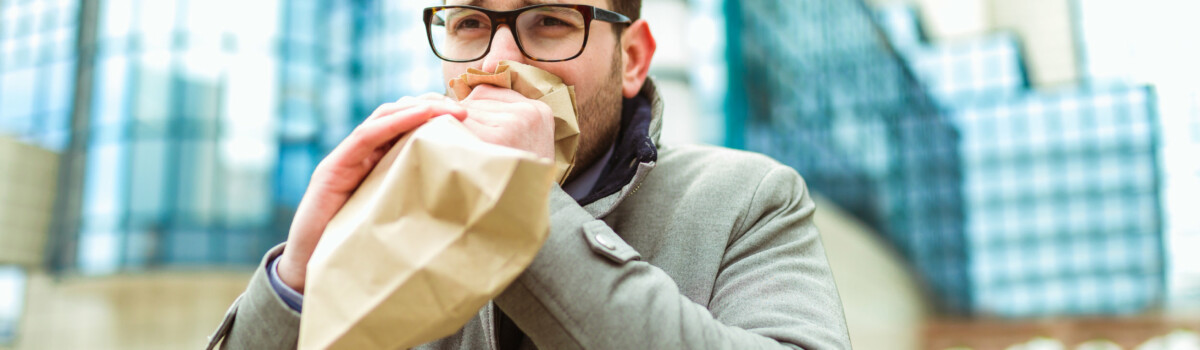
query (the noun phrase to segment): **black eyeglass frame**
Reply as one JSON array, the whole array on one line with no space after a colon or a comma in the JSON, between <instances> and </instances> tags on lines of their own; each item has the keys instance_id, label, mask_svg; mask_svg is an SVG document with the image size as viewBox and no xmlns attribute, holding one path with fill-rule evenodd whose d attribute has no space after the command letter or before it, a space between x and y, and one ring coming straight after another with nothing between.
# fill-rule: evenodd
<instances>
[{"instance_id":1,"label":"black eyeglass frame","mask_svg":"<svg viewBox=\"0 0 1200 350\"><path fill-rule=\"evenodd\" d=\"M615 24L632 24L632 19L619 13L588 5L564 4L540 4L507 11L497 11L475 6L439 6L425 8L423 14L428 39L431 49L437 57L445 61L459 63L476 61L485 57L490 51L492 43L500 25L508 25L519 49L524 56L532 60L540 62L561 62L571 60L580 56L586 47L590 33L590 25L593 19ZM578 52L572 56L562 59L548 60L535 57L526 52L521 41L519 32L515 25L518 16L526 11L546 7L554 7L574 9L584 17L584 40ZM439 11L456 8L469 9L484 13L492 23L488 46L477 58L457 60L446 58L439 53L432 36L432 26L434 14Z\"/></svg>"}]
</instances>

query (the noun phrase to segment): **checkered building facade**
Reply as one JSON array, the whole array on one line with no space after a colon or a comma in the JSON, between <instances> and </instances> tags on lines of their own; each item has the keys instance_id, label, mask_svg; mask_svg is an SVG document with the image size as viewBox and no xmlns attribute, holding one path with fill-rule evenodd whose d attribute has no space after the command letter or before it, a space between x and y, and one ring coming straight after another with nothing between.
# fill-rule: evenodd
<instances>
[{"instance_id":1,"label":"checkered building facade","mask_svg":"<svg viewBox=\"0 0 1200 350\"><path fill-rule=\"evenodd\" d=\"M1194 218L1200 207L1200 134L1200 78L1200 68L1192 63L1200 60L1200 52L1187 44L1200 28L1192 15L1200 10L1200 2L1158 1L1144 4L1114 0L1079 0L1076 5L1078 13L1081 67L1088 80L1096 84L1128 84L1129 80L1155 83L1159 129L1160 189L1164 214L1163 227L1168 256L1168 309L1200 306L1200 257L1193 252L1200 250L1200 221ZM1164 14L1160 16L1129 16L1134 12Z\"/></svg>"},{"instance_id":2,"label":"checkered building facade","mask_svg":"<svg viewBox=\"0 0 1200 350\"><path fill-rule=\"evenodd\" d=\"M904 5L879 8L875 15L895 47L921 81L945 109L960 136L959 151L969 259L973 313L1011 317L1065 315L1129 314L1143 311L1162 302L1164 264L1157 152L1157 97L1154 90L1143 86L1080 87L1073 91L1041 92L1030 89L1021 59L1018 40L1010 34L998 33L968 41L934 45L912 40L917 24L913 11Z\"/></svg>"},{"instance_id":3,"label":"checkered building facade","mask_svg":"<svg viewBox=\"0 0 1200 350\"><path fill-rule=\"evenodd\" d=\"M741 1L731 30L740 47L731 69L745 92L742 110L730 109L730 116L742 124L746 148L767 153L798 169L815 192L831 198L881 231L913 265L944 312L1009 317L1138 313L1159 304L1163 294L1163 246L1159 204L1155 91L1141 86L1084 87L1050 94L1030 89L1018 38L1005 32L937 46L926 43L914 11L905 6L888 6L872 11L856 1Z\"/></svg>"},{"instance_id":4,"label":"checkered building facade","mask_svg":"<svg viewBox=\"0 0 1200 350\"><path fill-rule=\"evenodd\" d=\"M928 45L915 12L909 5L887 5L874 10L875 17L892 47L896 50L931 96L943 105L983 103L1009 100L1022 94L1030 88L1022 57L1019 39L1011 33L1000 32L981 37L944 44Z\"/></svg>"},{"instance_id":5,"label":"checkered building facade","mask_svg":"<svg viewBox=\"0 0 1200 350\"><path fill-rule=\"evenodd\" d=\"M996 105L977 105L960 109L955 114L962 136L965 196L976 307L982 312L1007 316L1130 314L1140 312L1160 301L1163 291L1163 262L1154 129L1153 91L1145 87L1129 87L1033 95Z\"/></svg>"},{"instance_id":6,"label":"checkered building facade","mask_svg":"<svg viewBox=\"0 0 1200 350\"><path fill-rule=\"evenodd\" d=\"M727 20L731 27L730 52L738 53L730 72L732 93L744 92L744 104L731 104L728 116L744 129L744 147L771 155L798 170L814 192L826 196L880 231L911 263L944 312L967 313L972 304L963 211L957 133L934 99L880 34L869 10L861 3L851 0L735 2Z\"/></svg>"}]
</instances>

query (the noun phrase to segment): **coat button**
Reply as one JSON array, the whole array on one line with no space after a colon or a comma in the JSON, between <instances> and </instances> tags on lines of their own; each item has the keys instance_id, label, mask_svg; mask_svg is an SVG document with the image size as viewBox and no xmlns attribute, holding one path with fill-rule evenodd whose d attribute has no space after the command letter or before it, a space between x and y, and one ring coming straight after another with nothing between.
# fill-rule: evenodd
<instances>
[{"instance_id":1,"label":"coat button","mask_svg":"<svg viewBox=\"0 0 1200 350\"><path fill-rule=\"evenodd\" d=\"M595 238L598 244L599 244L603 247L609 250L613 250L616 248L614 244L608 241L603 235L599 234L598 233L595 237Z\"/></svg>"}]
</instances>

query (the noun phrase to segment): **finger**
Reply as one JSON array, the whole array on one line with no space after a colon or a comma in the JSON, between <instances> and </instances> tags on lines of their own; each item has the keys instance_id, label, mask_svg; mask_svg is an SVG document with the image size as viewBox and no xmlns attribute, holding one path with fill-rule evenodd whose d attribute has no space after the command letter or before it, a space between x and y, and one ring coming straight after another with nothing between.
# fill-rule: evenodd
<instances>
[{"instance_id":1,"label":"finger","mask_svg":"<svg viewBox=\"0 0 1200 350\"><path fill-rule=\"evenodd\" d=\"M549 120L553 120L553 111L549 105L544 102L537 100L529 100L529 104L542 116L549 119Z\"/></svg>"},{"instance_id":2,"label":"finger","mask_svg":"<svg viewBox=\"0 0 1200 350\"><path fill-rule=\"evenodd\" d=\"M413 129L422 124L429 119L443 115L450 115L461 120L467 116L467 110L461 106L437 102L426 102L375 120L366 122L360 127L360 134L366 139L371 141L370 146L377 146Z\"/></svg>"},{"instance_id":3,"label":"finger","mask_svg":"<svg viewBox=\"0 0 1200 350\"><path fill-rule=\"evenodd\" d=\"M514 90L497 87L496 86L483 84L483 85L476 86L464 101L472 100L491 100L507 102L517 102L529 99Z\"/></svg>"},{"instance_id":4,"label":"finger","mask_svg":"<svg viewBox=\"0 0 1200 350\"><path fill-rule=\"evenodd\" d=\"M442 94L434 93L430 92L416 96L406 96L401 98L393 103L403 104L407 103L409 104L414 103L420 101L445 101L450 99Z\"/></svg>"},{"instance_id":5,"label":"finger","mask_svg":"<svg viewBox=\"0 0 1200 350\"><path fill-rule=\"evenodd\" d=\"M353 164L367 158L374 151L400 135L413 129L434 117L444 115L451 115L461 120L466 117L467 111L460 106L440 103L427 103L414 106L381 118L366 121L358 127L340 144L332 151L329 157L338 164Z\"/></svg>"},{"instance_id":6,"label":"finger","mask_svg":"<svg viewBox=\"0 0 1200 350\"><path fill-rule=\"evenodd\" d=\"M468 118L462 121L465 127L470 131L477 133L489 130L496 129L497 127L496 125L482 121L477 118Z\"/></svg>"},{"instance_id":7,"label":"finger","mask_svg":"<svg viewBox=\"0 0 1200 350\"><path fill-rule=\"evenodd\" d=\"M410 97L406 97L394 102L382 104L373 111L364 121L371 120L395 113L412 106L408 99L412 99Z\"/></svg>"},{"instance_id":8,"label":"finger","mask_svg":"<svg viewBox=\"0 0 1200 350\"><path fill-rule=\"evenodd\" d=\"M443 94L439 93L429 92L416 97L414 98L419 100L440 101L455 101L447 96Z\"/></svg>"},{"instance_id":9,"label":"finger","mask_svg":"<svg viewBox=\"0 0 1200 350\"><path fill-rule=\"evenodd\" d=\"M449 103L457 103L457 102L443 95L435 93L427 93L416 97L410 96L403 97L395 102L389 103L385 103L379 106L366 120L371 120L376 119L390 115L406 109L414 107L426 102Z\"/></svg>"},{"instance_id":10,"label":"finger","mask_svg":"<svg viewBox=\"0 0 1200 350\"><path fill-rule=\"evenodd\" d=\"M492 127L503 125L511 121L510 113L504 112L494 112L504 108L490 109L483 109L467 107L467 117L463 121L464 123L471 122L482 125L486 125Z\"/></svg>"}]
</instances>

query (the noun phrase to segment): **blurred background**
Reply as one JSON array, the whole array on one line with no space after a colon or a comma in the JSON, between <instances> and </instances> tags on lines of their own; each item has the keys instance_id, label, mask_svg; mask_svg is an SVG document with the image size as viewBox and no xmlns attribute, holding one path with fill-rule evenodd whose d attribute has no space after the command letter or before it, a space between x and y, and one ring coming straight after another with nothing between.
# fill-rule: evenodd
<instances>
[{"instance_id":1,"label":"blurred background","mask_svg":"<svg viewBox=\"0 0 1200 350\"><path fill-rule=\"evenodd\" d=\"M645 0L643 12L659 42L652 72L666 100L664 142L715 144L765 153L799 170L820 202L817 219L842 296L853 342L859 349L1200 349L1200 47L1200 2L1189 0ZM419 11L437 2L301 0L0 0L0 349L152 349L201 347L265 251L285 239L290 219L316 163L378 105L410 95L443 90L439 62L428 48Z\"/></svg>"}]
</instances>

